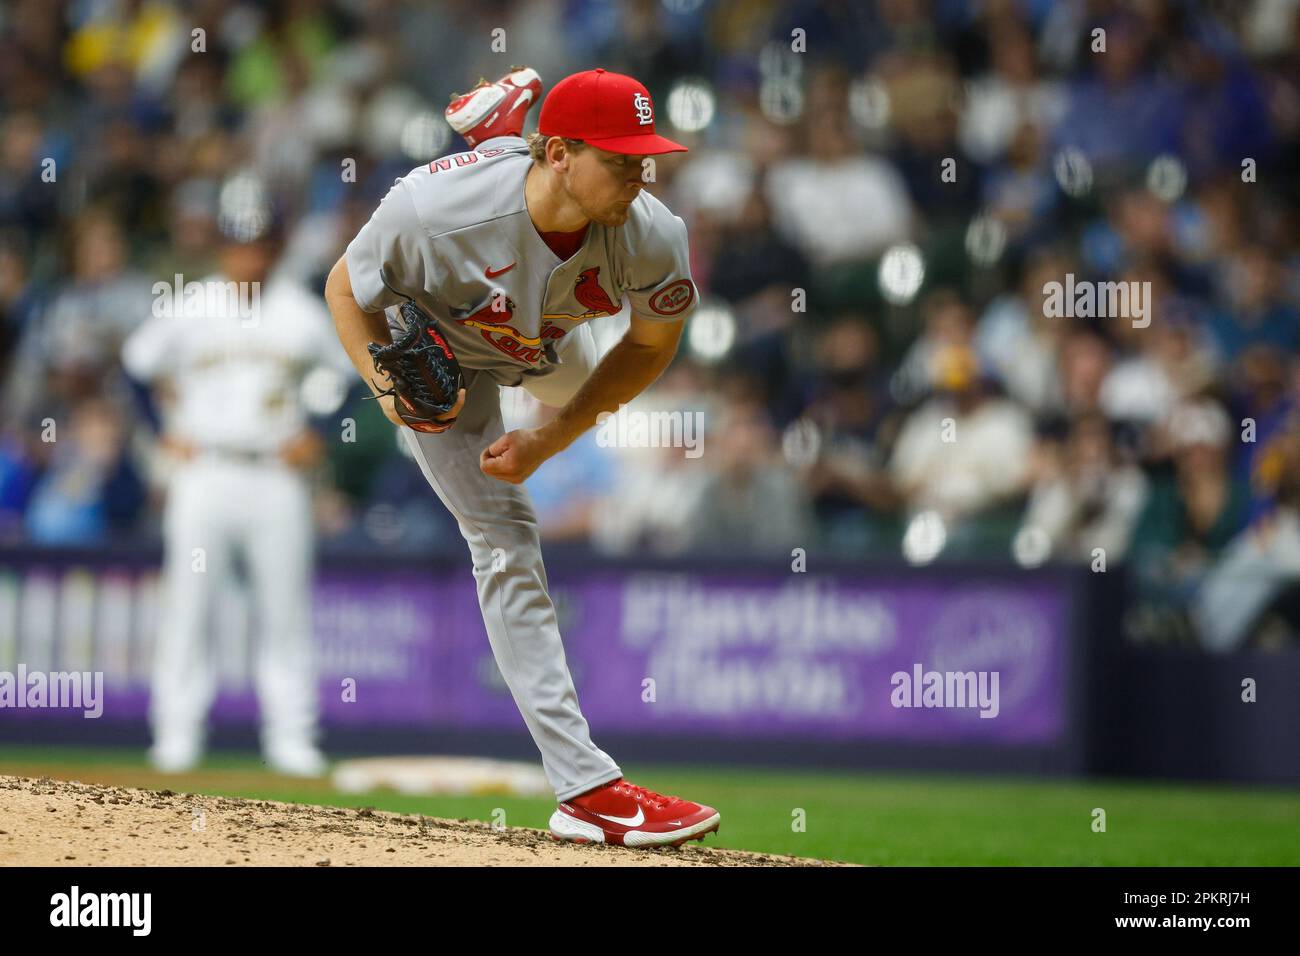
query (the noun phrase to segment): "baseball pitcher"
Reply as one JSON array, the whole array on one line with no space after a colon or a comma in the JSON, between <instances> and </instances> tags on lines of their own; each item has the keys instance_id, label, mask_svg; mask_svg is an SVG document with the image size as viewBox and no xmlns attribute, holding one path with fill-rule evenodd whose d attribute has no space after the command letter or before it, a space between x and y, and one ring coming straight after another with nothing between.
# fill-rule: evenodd
<instances>
[{"instance_id":1,"label":"baseball pitcher","mask_svg":"<svg viewBox=\"0 0 1300 956\"><path fill-rule=\"evenodd\" d=\"M555 86L542 105L537 135L521 139L524 117L542 89L536 72L522 67L451 102L447 119L473 149L420 166L395 183L329 275L325 294L340 338L356 368L405 437L427 481L457 520L470 549L483 619L498 666L537 746L559 804L549 823L554 838L638 846L678 845L718 830L720 815L713 808L635 786L593 741L568 669L540 551L537 520L523 483L540 465L653 382L672 360L686 318L696 303L684 223L643 188L643 158L686 148L655 133L654 107L644 85L630 77L599 69L571 75ZM543 426L504 433L498 388L521 385L559 413ZM630 329L599 362L587 321L618 312L625 296L631 307Z\"/></svg>"}]
</instances>

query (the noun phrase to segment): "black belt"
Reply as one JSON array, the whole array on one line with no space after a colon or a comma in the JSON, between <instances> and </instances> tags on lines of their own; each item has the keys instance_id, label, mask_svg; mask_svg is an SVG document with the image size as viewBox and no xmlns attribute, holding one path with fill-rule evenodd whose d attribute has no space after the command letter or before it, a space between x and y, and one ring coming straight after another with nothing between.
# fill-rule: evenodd
<instances>
[{"instance_id":1,"label":"black belt","mask_svg":"<svg viewBox=\"0 0 1300 956\"><path fill-rule=\"evenodd\" d=\"M275 451L218 447L202 447L198 453L202 456L209 456L229 461L250 464L265 464L276 463L280 461L280 452Z\"/></svg>"}]
</instances>

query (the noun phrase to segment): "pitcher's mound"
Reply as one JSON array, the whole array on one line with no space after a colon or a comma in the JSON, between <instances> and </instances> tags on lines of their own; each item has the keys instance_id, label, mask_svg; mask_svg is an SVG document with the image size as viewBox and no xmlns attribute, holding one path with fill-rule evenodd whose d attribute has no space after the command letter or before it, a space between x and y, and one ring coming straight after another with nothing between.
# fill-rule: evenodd
<instances>
[{"instance_id":1,"label":"pitcher's mound","mask_svg":"<svg viewBox=\"0 0 1300 956\"><path fill-rule=\"evenodd\" d=\"M0 776L0 865L136 866L147 865L218 866L234 865L307 866L407 865L748 866L817 865L820 861L708 848L692 842L681 849L634 850L611 846L559 844L541 830L510 826L498 831L485 822L458 821L364 809L348 809L97 785L52 779Z\"/></svg>"}]
</instances>

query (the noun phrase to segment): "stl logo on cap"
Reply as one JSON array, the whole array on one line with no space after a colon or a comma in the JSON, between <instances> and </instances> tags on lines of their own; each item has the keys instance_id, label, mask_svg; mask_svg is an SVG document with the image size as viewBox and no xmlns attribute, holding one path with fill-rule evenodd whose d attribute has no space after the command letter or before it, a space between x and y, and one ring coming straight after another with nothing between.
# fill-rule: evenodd
<instances>
[{"instance_id":1,"label":"stl logo on cap","mask_svg":"<svg viewBox=\"0 0 1300 956\"><path fill-rule=\"evenodd\" d=\"M633 104L637 112L638 123L641 125L652 125L654 121L653 116L652 104L648 96L638 91L633 98Z\"/></svg>"},{"instance_id":2,"label":"stl logo on cap","mask_svg":"<svg viewBox=\"0 0 1300 956\"><path fill-rule=\"evenodd\" d=\"M632 155L649 155L688 150L685 146L656 133L653 104L648 89L635 78L599 68L569 75L554 86L542 104L537 130L544 136L559 136L578 140L607 151Z\"/></svg>"}]
</instances>

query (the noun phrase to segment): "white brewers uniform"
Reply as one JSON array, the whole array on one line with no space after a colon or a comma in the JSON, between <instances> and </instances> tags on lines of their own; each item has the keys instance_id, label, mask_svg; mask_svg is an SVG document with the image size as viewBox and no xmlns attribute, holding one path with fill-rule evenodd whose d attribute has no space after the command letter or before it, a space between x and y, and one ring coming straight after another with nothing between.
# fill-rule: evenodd
<instances>
[{"instance_id":1,"label":"white brewers uniform","mask_svg":"<svg viewBox=\"0 0 1300 956\"><path fill-rule=\"evenodd\" d=\"M299 397L303 375L319 365L353 373L322 301L292 279L274 274L261 284L258 308L250 315L237 299L209 295L206 304L150 317L124 343L123 360L128 373L143 381L167 380L175 394L165 412L167 432L199 450L197 455L178 464L170 478L164 520L165 553L163 606L155 652L150 713L155 762L185 764L203 748L207 715L216 691L209 623L229 577L235 553L242 553L247 567L256 621L254 679L260 707L262 748L274 764L291 765L315 748L317 708L311 637L310 593L313 561L313 527L307 478L280 459L281 449L307 425ZM217 288L225 279L216 274L203 281L203 288Z\"/></svg>"},{"instance_id":2,"label":"white brewers uniform","mask_svg":"<svg viewBox=\"0 0 1300 956\"><path fill-rule=\"evenodd\" d=\"M545 405L562 406L579 390L598 360L588 320L617 313L625 295L638 318L675 323L687 317L697 298L689 270L686 227L661 201L643 190L631 205L627 223L614 229L592 222L579 251L563 262L538 234L524 203L524 180L532 163L524 139L505 135L485 141L472 151L436 160L398 180L347 249L346 259L353 295L363 311L387 310L390 329L398 327L396 307L407 294L438 320L466 375L467 397L455 427L437 435L401 429L428 482L457 520L471 552L481 612L496 663L540 752L547 777L561 802L621 776L618 765L592 741L567 665L541 555L536 515L525 488L486 476L479 467L480 451L504 433L498 386L523 386Z\"/></svg>"}]
</instances>

